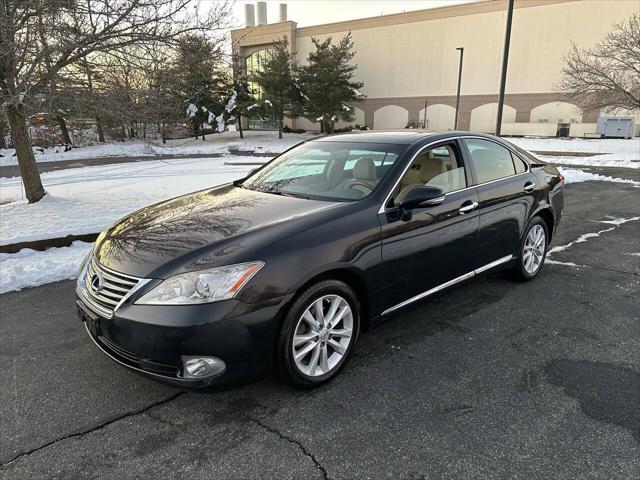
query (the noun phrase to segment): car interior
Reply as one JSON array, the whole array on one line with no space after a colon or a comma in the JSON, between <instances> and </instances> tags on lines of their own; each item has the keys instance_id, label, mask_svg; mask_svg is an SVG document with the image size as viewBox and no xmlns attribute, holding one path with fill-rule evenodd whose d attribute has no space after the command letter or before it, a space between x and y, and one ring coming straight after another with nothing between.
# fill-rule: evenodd
<instances>
[{"instance_id":1,"label":"car interior","mask_svg":"<svg viewBox=\"0 0 640 480\"><path fill-rule=\"evenodd\" d=\"M467 186L464 170L453 147L449 145L444 145L421 153L414 161L401 180L393 196L394 200L394 205L400 203L406 194L412 187L424 185L437 187L442 189L446 193L461 189Z\"/></svg>"}]
</instances>

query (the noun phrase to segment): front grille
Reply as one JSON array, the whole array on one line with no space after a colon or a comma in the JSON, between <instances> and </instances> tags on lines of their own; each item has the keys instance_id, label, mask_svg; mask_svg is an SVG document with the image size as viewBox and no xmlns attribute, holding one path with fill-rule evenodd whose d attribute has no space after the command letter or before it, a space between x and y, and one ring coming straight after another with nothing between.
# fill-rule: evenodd
<instances>
[{"instance_id":1,"label":"front grille","mask_svg":"<svg viewBox=\"0 0 640 480\"><path fill-rule=\"evenodd\" d=\"M99 265L95 258L92 258L86 270L84 281L84 287L81 292L81 297L85 302L89 308L99 315L106 318L111 318L116 307L139 283L141 279L127 275L111 270Z\"/></svg>"}]
</instances>

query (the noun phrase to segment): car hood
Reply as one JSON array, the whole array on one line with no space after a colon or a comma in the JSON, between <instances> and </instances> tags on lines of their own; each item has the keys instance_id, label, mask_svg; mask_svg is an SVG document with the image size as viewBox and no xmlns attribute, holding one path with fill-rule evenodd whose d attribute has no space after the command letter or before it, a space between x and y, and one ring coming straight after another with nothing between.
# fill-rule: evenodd
<instances>
[{"instance_id":1,"label":"car hood","mask_svg":"<svg viewBox=\"0 0 640 480\"><path fill-rule=\"evenodd\" d=\"M339 202L318 201L258 192L231 185L218 187L190 194L149 206L137 211L122 219L103 232L97 240L94 254L100 264L113 270L135 276L150 278L162 278L176 273L230 263L239 258L243 247L255 246L257 237L271 227L339 205ZM232 241L241 238L245 240L249 233L254 237L252 241ZM264 240L274 241L273 235L263 234Z\"/></svg>"}]
</instances>

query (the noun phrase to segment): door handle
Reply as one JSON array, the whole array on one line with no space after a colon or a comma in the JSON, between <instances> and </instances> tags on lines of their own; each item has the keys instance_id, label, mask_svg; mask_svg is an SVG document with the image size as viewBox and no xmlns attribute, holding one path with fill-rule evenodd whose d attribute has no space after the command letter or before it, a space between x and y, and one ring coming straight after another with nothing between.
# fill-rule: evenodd
<instances>
[{"instance_id":1,"label":"door handle","mask_svg":"<svg viewBox=\"0 0 640 480\"><path fill-rule=\"evenodd\" d=\"M462 215L463 215L473 210L478 207L478 202L473 201L471 202L465 202L462 207L460 207L458 211Z\"/></svg>"},{"instance_id":2,"label":"door handle","mask_svg":"<svg viewBox=\"0 0 640 480\"><path fill-rule=\"evenodd\" d=\"M526 182L523 188L524 191L526 192L530 192L534 190L536 186L535 185L533 182L529 181L527 182Z\"/></svg>"}]
</instances>

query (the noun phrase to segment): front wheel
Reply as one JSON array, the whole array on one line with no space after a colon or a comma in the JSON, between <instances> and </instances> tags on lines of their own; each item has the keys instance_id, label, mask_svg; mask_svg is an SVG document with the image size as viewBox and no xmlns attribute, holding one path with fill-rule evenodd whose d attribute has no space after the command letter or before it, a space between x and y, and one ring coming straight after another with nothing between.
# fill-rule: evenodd
<instances>
[{"instance_id":1,"label":"front wheel","mask_svg":"<svg viewBox=\"0 0 640 480\"><path fill-rule=\"evenodd\" d=\"M520 281L529 281L536 277L539 273L544 263L546 256L548 244L548 232L546 224L542 218L538 217L534 217L527 228L525 232L524 238L520 246L518 259L511 271L512 277Z\"/></svg>"},{"instance_id":2,"label":"front wheel","mask_svg":"<svg viewBox=\"0 0 640 480\"><path fill-rule=\"evenodd\" d=\"M289 382L304 388L312 388L325 383L335 376L346 363L351 355L358 337L360 325L360 306L354 291L346 283L335 280L324 280L310 287L294 302L284 320L277 346L277 359L280 372Z\"/></svg>"}]
</instances>

